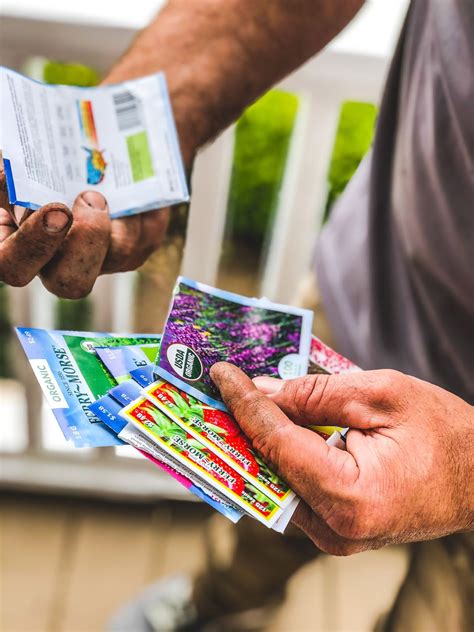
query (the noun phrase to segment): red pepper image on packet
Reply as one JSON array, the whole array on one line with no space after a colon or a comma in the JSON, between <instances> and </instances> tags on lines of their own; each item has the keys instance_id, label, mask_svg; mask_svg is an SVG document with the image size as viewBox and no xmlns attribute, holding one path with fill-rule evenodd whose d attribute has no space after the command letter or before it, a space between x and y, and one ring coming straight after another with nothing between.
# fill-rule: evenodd
<instances>
[{"instance_id":1,"label":"red pepper image on packet","mask_svg":"<svg viewBox=\"0 0 474 632\"><path fill-rule=\"evenodd\" d=\"M290 504L295 495L286 483L266 465L259 455L255 453L249 441L241 432L240 428L230 415L205 404L162 379L143 389L143 395L187 432L199 441L225 462L232 467L244 478L265 494L281 507L285 507Z\"/></svg>"}]
</instances>

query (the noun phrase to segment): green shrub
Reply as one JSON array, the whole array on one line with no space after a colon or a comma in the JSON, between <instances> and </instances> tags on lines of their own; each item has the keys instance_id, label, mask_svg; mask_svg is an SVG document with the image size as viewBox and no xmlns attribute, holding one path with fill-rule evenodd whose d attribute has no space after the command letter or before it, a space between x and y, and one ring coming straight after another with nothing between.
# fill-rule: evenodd
<instances>
[{"instance_id":1,"label":"green shrub","mask_svg":"<svg viewBox=\"0 0 474 632\"><path fill-rule=\"evenodd\" d=\"M50 60L45 63L43 70L43 81L50 84L57 84L70 85L84 87L94 86L98 84L100 79L98 74L93 68L77 63L66 63Z\"/></svg>"},{"instance_id":2,"label":"green shrub","mask_svg":"<svg viewBox=\"0 0 474 632\"><path fill-rule=\"evenodd\" d=\"M298 108L298 96L279 90L272 90L247 109L238 121L236 128L234 155L227 212L227 230L235 239L249 241L258 246L262 244L266 233L278 204L278 198L285 167L290 140Z\"/></svg>"},{"instance_id":3,"label":"green shrub","mask_svg":"<svg viewBox=\"0 0 474 632\"><path fill-rule=\"evenodd\" d=\"M91 331L93 323L93 312L91 299L87 297L86 298L77 300L57 299L55 307L55 326L60 329L83 331Z\"/></svg>"},{"instance_id":4,"label":"green shrub","mask_svg":"<svg viewBox=\"0 0 474 632\"><path fill-rule=\"evenodd\" d=\"M373 139L377 114L377 107L370 103L347 101L341 105L339 120L328 175L329 190L323 222L327 220L332 206L344 190L371 144Z\"/></svg>"}]
</instances>

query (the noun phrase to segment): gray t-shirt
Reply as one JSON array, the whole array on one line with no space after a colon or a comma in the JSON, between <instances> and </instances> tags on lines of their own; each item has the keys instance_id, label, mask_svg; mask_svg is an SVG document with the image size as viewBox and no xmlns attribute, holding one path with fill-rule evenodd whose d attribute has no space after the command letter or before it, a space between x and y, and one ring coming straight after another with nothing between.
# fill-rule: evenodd
<instances>
[{"instance_id":1,"label":"gray t-shirt","mask_svg":"<svg viewBox=\"0 0 474 632\"><path fill-rule=\"evenodd\" d=\"M413 0L390 69L380 112L373 149L363 161L334 210L331 220L322 232L316 248L316 268L323 301L340 351L365 368L391 367L435 383L474 403L474 33L474 0Z\"/></svg>"}]
</instances>

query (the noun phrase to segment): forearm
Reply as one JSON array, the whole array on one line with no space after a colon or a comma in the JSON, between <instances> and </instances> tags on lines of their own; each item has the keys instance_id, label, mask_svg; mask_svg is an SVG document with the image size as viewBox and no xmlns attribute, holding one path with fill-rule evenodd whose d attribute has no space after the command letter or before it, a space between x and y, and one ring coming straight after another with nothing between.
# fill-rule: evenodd
<instances>
[{"instance_id":1,"label":"forearm","mask_svg":"<svg viewBox=\"0 0 474 632\"><path fill-rule=\"evenodd\" d=\"M107 78L106 82L117 82L163 70L166 74L182 149L185 161L189 163L196 150L239 116L243 109L276 82L319 51L348 23L364 0L171 0L148 27L140 33L127 53L116 64Z\"/></svg>"}]
</instances>

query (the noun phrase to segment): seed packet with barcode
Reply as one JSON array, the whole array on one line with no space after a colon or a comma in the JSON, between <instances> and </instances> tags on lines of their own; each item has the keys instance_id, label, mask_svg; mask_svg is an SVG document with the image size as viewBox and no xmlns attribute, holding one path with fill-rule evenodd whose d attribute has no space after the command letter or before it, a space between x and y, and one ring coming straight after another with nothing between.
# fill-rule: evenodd
<instances>
[{"instance_id":1,"label":"seed packet with barcode","mask_svg":"<svg viewBox=\"0 0 474 632\"><path fill-rule=\"evenodd\" d=\"M106 197L112 217L134 214L187 201L189 197L175 125L164 75L160 73L118 84L86 88L45 84L32 80L4 67L0 67L0 101L2 114L0 133L10 203L34 209L50 202L61 202L70 206L79 193L86 190L96 190Z\"/></svg>"},{"instance_id":2,"label":"seed packet with barcode","mask_svg":"<svg viewBox=\"0 0 474 632\"><path fill-rule=\"evenodd\" d=\"M220 361L228 361L238 366L250 377L265 375L287 379L301 376L307 373L310 348L313 313L307 310L274 303L264 298L258 299L245 297L220 290L179 276L175 289L170 310L161 342L159 359L154 371L157 375L205 403L225 411L225 407L218 390L211 380L209 372L212 365Z\"/></svg>"},{"instance_id":3,"label":"seed packet with barcode","mask_svg":"<svg viewBox=\"0 0 474 632\"><path fill-rule=\"evenodd\" d=\"M71 441L75 447L91 447L117 445L121 443L89 408L90 404L116 386L117 382L100 360L95 350L97 346L156 345L160 343L160 337L128 334L123 335L107 333L64 331L29 328L16 328L16 332L44 395L66 439Z\"/></svg>"}]
</instances>

